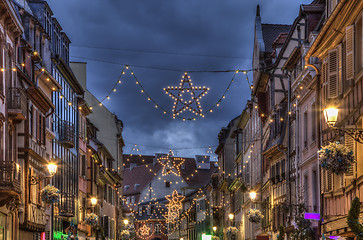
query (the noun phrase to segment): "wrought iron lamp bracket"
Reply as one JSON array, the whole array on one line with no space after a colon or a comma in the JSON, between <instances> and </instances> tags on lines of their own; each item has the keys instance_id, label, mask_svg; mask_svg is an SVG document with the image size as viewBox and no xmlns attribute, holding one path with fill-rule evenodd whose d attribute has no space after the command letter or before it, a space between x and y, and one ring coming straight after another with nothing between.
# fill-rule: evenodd
<instances>
[{"instance_id":1,"label":"wrought iron lamp bracket","mask_svg":"<svg viewBox=\"0 0 363 240\"><path fill-rule=\"evenodd\" d=\"M344 133L348 134L351 137L356 141L363 144L363 129L357 128L346 128L332 127L333 130Z\"/></svg>"},{"instance_id":2,"label":"wrought iron lamp bracket","mask_svg":"<svg viewBox=\"0 0 363 240\"><path fill-rule=\"evenodd\" d=\"M36 176L38 177L34 176L31 176L30 179L30 185L35 185L39 184L42 180L47 179L53 177L53 175L49 175L51 176L47 176L41 177L43 176Z\"/></svg>"}]
</instances>

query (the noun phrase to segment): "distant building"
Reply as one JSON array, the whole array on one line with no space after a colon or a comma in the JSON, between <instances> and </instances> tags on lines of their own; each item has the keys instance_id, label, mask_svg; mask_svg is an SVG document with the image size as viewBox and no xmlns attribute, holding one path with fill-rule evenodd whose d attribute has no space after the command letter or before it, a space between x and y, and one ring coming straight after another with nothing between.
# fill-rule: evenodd
<instances>
[{"instance_id":1,"label":"distant building","mask_svg":"<svg viewBox=\"0 0 363 240\"><path fill-rule=\"evenodd\" d=\"M177 219L178 223L172 224L167 224L166 220L167 210L166 205L168 201L166 197L172 195L174 190L177 190L178 194L185 197L185 202L178 218L182 218L182 212L189 210L191 214L195 212L195 206L196 202L193 198L193 206L186 204L191 199L187 198L192 195L197 191L202 189L210 180L211 175L216 171L215 164L210 162L209 156L196 156L196 158L188 158L170 157L166 154L157 154L154 156L132 155L124 155L124 183L123 187L124 193L123 202L125 215L131 222L133 219L135 235L137 239L150 239L156 238L165 239L179 239L182 235L181 231L185 233L191 232L190 226L193 226L194 231L197 220L196 215L192 218L193 224L181 229L180 219ZM201 224L207 218L198 217L198 224ZM146 228L150 229L150 233L147 237L143 235ZM187 239L196 239L197 234L195 233ZM174 164L169 166L167 163L170 159ZM201 237L202 230L198 233ZM188 215L189 220L192 217ZM205 211L205 204L203 208ZM192 207L189 209L185 208Z\"/></svg>"}]
</instances>

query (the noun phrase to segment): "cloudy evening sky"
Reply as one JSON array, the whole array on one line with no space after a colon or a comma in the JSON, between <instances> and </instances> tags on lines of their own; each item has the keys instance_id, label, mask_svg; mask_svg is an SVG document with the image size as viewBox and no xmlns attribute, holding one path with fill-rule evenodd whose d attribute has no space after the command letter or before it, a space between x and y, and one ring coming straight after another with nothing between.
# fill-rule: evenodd
<instances>
[{"instance_id":1,"label":"cloudy evening sky","mask_svg":"<svg viewBox=\"0 0 363 240\"><path fill-rule=\"evenodd\" d=\"M140 82L159 105L170 110L174 101L163 92L164 87L178 85L184 71L192 70L203 71L212 70L251 69L255 17L257 3L261 6L262 23L292 24L299 11L299 5L309 3L313 0L102 0L47 0L55 16L72 42L70 55L72 61L87 61L88 89L100 100L107 95L120 74L123 64L129 64ZM134 144L138 144L142 154L153 154L157 152L166 152L171 147L178 156L190 157L196 154L205 154L208 146L214 149L218 143L217 136L221 127L228 125L229 121L241 113L250 95L246 79L242 74L238 74L230 89L218 108L195 121L174 120L155 107L140 90L133 77L127 72L122 78L122 84L117 86L117 92L112 95L105 105L111 112L115 112L124 124L125 153L129 154ZM189 74L195 86L205 86L210 88L210 92L201 99L202 108L207 109L215 104L222 95L234 73L218 73L203 72ZM248 73L251 80L253 73Z\"/></svg>"}]
</instances>

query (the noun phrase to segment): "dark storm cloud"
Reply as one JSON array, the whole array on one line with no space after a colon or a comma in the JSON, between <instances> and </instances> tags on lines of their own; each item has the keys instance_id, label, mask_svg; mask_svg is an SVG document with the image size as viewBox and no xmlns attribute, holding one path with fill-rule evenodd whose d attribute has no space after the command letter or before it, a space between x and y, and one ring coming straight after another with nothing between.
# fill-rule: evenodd
<instances>
[{"instance_id":1,"label":"dark storm cloud","mask_svg":"<svg viewBox=\"0 0 363 240\"><path fill-rule=\"evenodd\" d=\"M58 20L74 45L71 50L72 61L88 61L88 88L99 98L103 98L110 89L120 73L122 64L160 68L187 70L202 70L249 69L251 65L256 4L261 4L262 21L268 23L280 23L291 24L298 13L299 4L311 2L307 0L259 0L132 0L128 1L120 0L48 0ZM240 114L249 96L248 86L243 76L239 75L219 108L204 118L193 122L173 120L155 108L141 93L133 78L126 74L122 84L106 106L124 122L124 138L127 144L125 152L129 153L132 142L140 145L141 154L152 154L159 152L166 152L168 148L177 149L178 156L192 156L196 154L204 154L206 150L194 147L217 145L217 136L220 128L227 125L229 121ZM174 86L180 82L182 72L168 71L137 67L133 67L134 72L147 91L164 107L171 108L172 100L163 92L162 87ZM192 73L191 78L195 85L207 86L212 89L201 102L204 110L217 101L232 78L233 73ZM187 54L218 56L220 57L191 56ZM85 48L79 46L99 47L107 49ZM118 51L114 49L122 49L131 51ZM106 62L97 62L91 60L102 60ZM82 57L88 60L82 59L75 57ZM169 54L155 53L162 52Z\"/></svg>"}]
</instances>

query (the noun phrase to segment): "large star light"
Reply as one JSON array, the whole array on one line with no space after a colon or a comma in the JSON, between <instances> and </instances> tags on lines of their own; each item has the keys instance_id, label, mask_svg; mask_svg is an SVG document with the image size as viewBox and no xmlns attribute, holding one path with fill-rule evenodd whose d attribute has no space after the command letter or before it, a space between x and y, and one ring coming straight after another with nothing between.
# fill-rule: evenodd
<instances>
[{"instance_id":1,"label":"large star light","mask_svg":"<svg viewBox=\"0 0 363 240\"><path fill-rule=\"evenodd\" d=\"M184 163L185 159L172 157L172 152L166 155L168 156L156 158L158 159L157 160L162 166L163 167L162 172L162 176L164 176L168 175L172 173L177 176L180 176L180 169L182 164Z\"/></svg>"},{"instance_id":2,"label":"large star light","mask_svg":"<svg viewBox=\"0 0 363 240\"><path fill-rule=\"evenodd\" d=\"M181 81L179 86L170 87L164 88L165 93L169 95L174 101L172 112L173 114L173 119L175 116L180 114L187 110L188 110L198 116L204 117L203 111L200 103L200 99L209 91L209 88L199 86L199 87L194 86L190 78L186 72L181 80Z\"/></svg>"},{"instance_id":3,"label":"large star light","mask_svg":"<svg viewBox=\"0 0 363 240\"><path fill-rule=\"evenodd\" d=\"M150 228L151 227L147 226L147 224L143 224L141 228L140 229L140 235L143 236L148 236L150 232Z\"/></svg>"},{"instance_id":4,"label":"large star light","mask_svg":"<svg viewBox=\"0 0 363 240\"><path fill-rule=\"evenodd\" d=\"M182 202L185 198L184 196L177 194L179 193L175 190L174 190L172 195L170 196L171 195L166 196L166 199L169 201L167 205L166 205L168 209L167 220L167 222L173 222L179 215L180 211L182 208Z\"/></svg>"}]
</instances>

